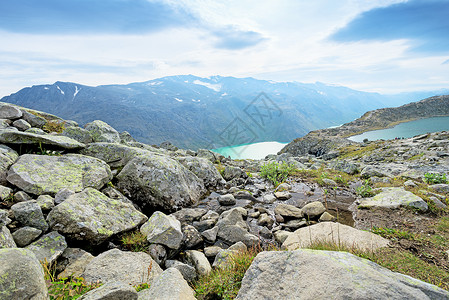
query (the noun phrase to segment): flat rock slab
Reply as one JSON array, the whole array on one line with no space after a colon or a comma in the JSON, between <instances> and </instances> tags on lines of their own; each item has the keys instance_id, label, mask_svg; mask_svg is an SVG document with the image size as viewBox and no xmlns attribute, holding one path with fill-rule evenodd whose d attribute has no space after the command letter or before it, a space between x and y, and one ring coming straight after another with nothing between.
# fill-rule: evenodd
<instances>
[{"instance_id":1,"label":"flat rock slab","mask_svg":"<svg viewBox=\"0 0 449 300\"><path fill-rule=\"evenodd\" d=\"M393 272L370 261L345 252L309 250L304 249L293 251L272 251L259 253L246 273L243 279L241 288L236 298L239 300L268 299L386 299L449 299L449 292L432 285L402 274Z\"/></svg>"},{"instance_id":2,"label":"flat rock slab","mask_svg":"<svg viewBox=\"0 0 449 300\"><path fill-rule=\"evenodd\" d=\"M288 236L282 245L282 249L292 250L309 247L311 243L322 242L329 243L342 244L348 247L354 247L366 250L375 250L382 247L386 247L390 241L370 232L359 230L349 226L338 223L328 222L324 222L306 227L300 228Z\"/></svg>"},{"instance_id":3,"label":"flat rock slab","mask_svg":"<svg viewBox=\"0 0 449 300\"><path fill-rule=\"evenodd\" d=\"M133 252L121 251L117 249L112 249L101 254L96 257L87 265L82 277L88 282L92 283L99 281L103 283L114 281L119 281L128 284L135 285L143 283L151 284L155 278L162 273L162 270L158 264L148 254L141 252Z\"/></svg>"},{"instance_id":4,"label":"flat rock slab","mask_svg":"<svg viewBox=\"0 0 449 300\"><path fill-rule=\"evenodd\" d=\"M96 158L75 154L69 154L61 156L51 156L26 154L21 156L11 167L8 173L7 180L12 184L29 193L37 195L46 194L55 194L63 188L67 188L78 193L87 187L91 187L99 189L112 179L111 171L108 165L104 162Z\"/></svg>"},{"instance_id":5,"label":"flat rock slab","mask_svg":"<svg viewBox=\"0 0 449 300\"><path fill-rule=\"evenodd\" d=\"M44 134L37 134L5 129L7 130L0 130L0 143L11 144L28 144L57 147L62 149L75 150L84 148L86 145L75 140L65 136L61 136Z\"/></svg>"},{"instance_id":6,"label":"flat rock slab","mask_svg":"<svg viewBox=\"0 0 449 300\"><path fill-rule=\"evenodd\" d=\"M422 211L428 211L428 206L426 202L418 196L412 193L407 191L400 187L392 187L390 188L384 188L382 192L374 196L374 197L362 199L358 207L361 208L382 207L385 208L396 208L403 207L407 206L416 208Z\"/></svg>"},{"instance_id":7,"label":"flat rock slab","mask_svg":"<svg viewBox=\"0 0 449 300\"><path fill-rule=\"evenodd\" d=\"M77 240L85 240L95 244L101 243L114 234L130 230L144 223L147 219L147 217L135 209L133 205L119 200L115 200L92 188L88 188L81 192L71 195L63 202L55 207L49 214L47 218L49 225L53 230L57 230L65 235Z\"/></svg>"}]
</instances>

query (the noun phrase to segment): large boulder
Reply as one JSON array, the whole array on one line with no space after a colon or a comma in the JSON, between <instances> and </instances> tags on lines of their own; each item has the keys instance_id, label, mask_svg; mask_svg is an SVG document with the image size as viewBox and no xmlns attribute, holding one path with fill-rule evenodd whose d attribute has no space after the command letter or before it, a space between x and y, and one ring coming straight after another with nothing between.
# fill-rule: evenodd
<instances>
[{"instance_id":1,"label":"large boulder","mask_svg":"<svg viewBox=\"0 0 449 300\"><path fill-rule=\"evenodd\" d=\"M62 271L58 275L58 279L64 278L68 278L70 276L81 277L86 267L94 257L93 255L81 249L77 248L66 248L60 257L59 256L57 267L57 271Z\"/></svg>"},{"instance_id":2,"label":"large boulder","mask_svg":"<svg viewBox=\"0 0 449 300\"><path fill-rule=\"evenodd\" d=\"M104 161L112 167L117 168L123 167L132 159L137 156L146 155L151 155L152 152L144 149L133 147L127 146L122 144L114 143L98 142L100 143L91 143L84 149L79 153L90 156L95 157Z\"/></svg>"},{"instance_id":3,"label":"large boulder","mask_svg":"<svg viewBox=\"0 0 449 300\"><path fill-rule=\"evenodd\" d=\"M53 231L43 236L38 240L32 243L25 248L33 252L36 257L39 261L52 264L51 263L55 262L58 258L64 251L67 247L67 244L65 238L57 232Z\"/></svg>"},{"instance_id":4,"label":"large boulder","mask_svg":"<svg viewBox=\"0 0 449 300\"><path fill-rule=\"evenodd\" d=\"M17 160L19 156L18 153L9 147L5 145L0 145L0 184L6 184L7 182L6 178L7 176L7 172L10 166Z\"/></svg>"},{"instance_id":5,"label":"large boulder","mask_svg":"<svg viewBox=\"0 0 449 300\"><path fill-rule=\"evenodd\" d=\"M156 278L150 288L146 290L139 292L139 300L196 300L194 291L183 277L179 270L175 268L168 268L160 275Z\"/></svg>"},{"instance_id":6,"label":"large boulder","mask_svg":"<svg viewBox=\"0 0 449 300\"><path fill-rule=\"evenodd\" d=\"M0 106L0 119L7 119L12 120L20 118L23 115L21 110L17 107L5 103L1 103Z\"/></svg>"},{"instance_id":7,"label":"large boulder","mask_svg":"<svg viewBox=\"0 0 449 300\"><path fill-rule=\"evenodd\" d=\"M220 174L217 169L209 160L205 158L193 157L188 156L186 157L180 157L176 158L177 160L193 173L199 178L202 179L206 188L215 188L223 186L226 182Z\"/></svg>"},{"instance_id":8,"label":"large boulder","mask_svg":"<svg viewBox=\"0 0 449 300\"><path fill-rule=\"evenodd\" d=\"M364 250L369 250L371 251L388 245L389 241L371 232L359 230L349 226L338 223L325 222L298 229L293 233L288 236L282 245L282 248L289 250L294 250L300 248L306 248L313 244L319 242L330 243L334 243L338 245L344 245L351 248L355 247Z\"/></svg>"},{"instance_id":9,"label":"large boulder","mask_svg":"<svg viewBox=\"0 0 449 300\"><path fill-rule=\"evenodd\" d=\"M15 130L3 129L5 130L0 130L0 143L9 144L23 144L34 145L42 147L48 147L71 150L83 149L86 145L75 140L65 136L61 136L46 134L38 134L27 132L23 132Z\"/></svg>"},{"instance_id":10,"label":"large boulder","mask_svg":"<svg viewBox=\"0 0 449 300\"><path fill-rule=\"evenodd\" d=\"M103 253L92 259L85 269L82 277L88 282L93 283L99 281L103 283L114 281L118 281L133 285L145 283L151 284L156 276L162 273L162 270L158 264L148 254L141 252L127 252L116 249L112 249Z\"/></svg>"},{"instance_id":11,"label":"large boulder","mask_svg":"<svg viewBox=\"0 0 449 300\"><path fill-rule=\"evenodd\" d=\"M384 188L382 192L370 198L365 198L360 201L359 208L383 207L384 208L397 208L401 206L406 207L406 206L416 208L422 211L428 211L428 206L426 202L418 196L412 193L405 190L401 187L391 187L389 188Z\"/></svg>"},{"instance_id":12,"label":"large boulder","mask_svg":"<svg viewBox=\"0 0 449 300\"><path fill-rule=\"evenodd\" d=\"M60 190L64 188L68 188L78 193L87 187L100 188L112 179L111 171L108 165L104 162L96 158L75 154L69 154L61 156L52 156L25 154L20 157L11 167L8 173L7 180L12 184L29 193L37 195L46 194L55 194Z\"/></svg>"},{"instance_id":13,"label":"large boulder","mask_svg":"<svg viewBox=\"0 0 449 300\"><path fill-rule=\"evenodd\" d=\"M263 252L258 254L243 278L241 287L236 299L240 300L251 299L402 299L449 299L449 292L430 284L421 281L408 276L393 272L374 263L345 252L309 250L304 249L293 251L277 251Z\"/></svg>"},{"instance_id":14,"label":"large boulder","mask_svg":"<svg viewBox=\"0 0 449 300\"><path fill-rule=\"evenodd\" d=\"M100 120L96 120L92 122L85 125L85 129L90 133L94 142L103 142L116 143L120 143L120 134L112 127L106 123Z\"/></svg>"},{"instance_id":15,"label":"large boulder","mask_svg":"<svg viewBox=\"0 0 449 300\"><path fill-rule=\"evenodd\" d=\"M73 139L81 143L88 144L88 143L92 143L93 141L91 134L86 130L80 127L76 126L69 126L65 128L64 129L62 133L61 132L62 135Z\"/></svg>"},{"instance_id":16,"label":"large boulder","mask_svg":"<svg viewBox=\"0 0 449 300\"><path fill-rule=\"evenodd\" d=\"M146 236L147 240L151 243L164 245L172 249L178 249L180 246L183 238L183 234L181 228L181 224L173 215L168 215L168 216L161 212L158 211L153 214L145 224L143 224L140 230L143 235Z\"/></svg>"},{"instance_id":17,"label":"large boulder","mask_svg":"<svg viewBox=\"0 0 449 300\"><path fill-rule=\"evenodd\" d=\"M24 247L28 245L32 242L42 234L42 231L38 229L32 227L24 226L26 227L22 227L15 231L12 235L16 244L20 247Z\"/></svg>"},{"instance_id":18,"label":"large boulder","mask_svg":"<svg viewBox=\"0 0 449 300\"><path fill-rule=\"evenodd\" d=\"M39 262L31 251L24 249L0 249L0 299L23 299L44 300L48 299L48 293L43 270Z\"/></svg>"},{"instance_id":19,"label":"large boulder","mask_svg":"<svg viewBox=\"0 0 449 300\"><path fill-rule=\"evenodd\" d=\"M192 205L198 202L205 191L203 182L198 177L176 161L167 156L155 154L154 155L140 156L136 157L129 162L117 176L118 182L118 187L130 193L135 203L141 206L144 211L150 211L156 209L168 211L174 211L183 207Z\"/></svg>"},{"instance_id":20,"label":"large boulder","mask_svg":"<svg viewBox=\"0 0 449 300\"><path fill-rule=\"evenodd\" d=\"M233 208L233 209L223 212L218 221L216 225L218 228L217 236L228 244L231 245L236 243L240 241L244 243L248 247L254 246L260 242L258 237L248 232L249 227L242 217L247 217L247 211L243 208Z\"/></svg>"},{"instance_id":21,"label":"large boulder","mask_svg":"<svg viewBox=\"0 0 449 300\"><path fill-rule=\"evenodd\" d=\"M73 239L80 240L86 240L94 244L98 244L115 234L133 229L144 223L147 219L147 217L135 209L133 205L117 200L110 199L102 193L92 188L86 188L84 191L71 195L63 202L55 207L49 214L47 218L49 224L52 229L60 232Z\"/></svg>"}]
</instances>

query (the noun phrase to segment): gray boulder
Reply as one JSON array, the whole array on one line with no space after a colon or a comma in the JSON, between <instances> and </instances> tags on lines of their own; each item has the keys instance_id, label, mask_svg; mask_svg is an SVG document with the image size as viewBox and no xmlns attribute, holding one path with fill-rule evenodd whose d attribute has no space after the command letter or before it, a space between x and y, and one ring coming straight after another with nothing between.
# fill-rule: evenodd
<instances>
[{"instance_id":1,"label":"gray boulder","mask_svg":"<svg viewBox=\"0 0 449 300\"><path fill-rule=\"evenodd\" d=\"M6 226L0 226L0 249L3 248L16 248L17 246L15 242L14 243L14 239L9 230Z\"/></svg>"},{"instance_id":2,"label":"gray boulder","mask_svg":"<svg viewBox=\"0 0 449 300\"><path fill-rule=\"evenodd\" d=\"M430 185L429 188L439 193L443 193L448 194L449 192L449 184L432 184L434 185Z\"/></svg>"},{"instance_id":3,"label":"gray boulder","mask_svg":"<svg viewBox=\"0 0 449 300\"><path fill-rule=\"evenodd\" d=\"M0 145L0 184L6 184L7 182L6 178L7 176L7 172L10 166L17 160L19 156L18 153L9 147L5 145Z\"/></svg>"},{"instance_id":4,"label":"gray boulder","mask_svg":"<svg viewBox=\"0 0 449 300\"><path fill-rule=\"evenodd\" d=\"M338 223L325 222L301 228L290 234L289 234L282 245L282 249L293 250L300 248L307 248L312 244L317 242L332 243L339 245L344 245L351 248L357 248L363 250L368 250L373 251L379 248L388 246L389 240L388 240L368 231L359 230L349 226Z\"/></svg>"},{"instance_id":5,"label":"gray boulder","mask_svg":"<svg viewBox=\"0 0 449 300\"><path fill-rule=\"evenodd\" d=\"M197 153L197 157L204 158L208 159L211 163L215 163L220 162L224 159L224 156L222 155L206 149L198 149Z\"/></svg>"},{"instance_id":6,"label":"gray boulder","mask_svg":"<svg viewBox=\"0 0 449 300\"><path fill-rule=\"evenodd\" d=\"M378 168L371 166L366 166L361 172L361 174L360 174L362 178L366 178L367 179L371 177L388 177L389 175Z\"/></svg>"},{"instance_id":7,"label":"gray boulder","mask_svg":"<svg viewBox=\"0 0 449 300\"><path fill-rule=\"evenodd\" d=\"M241 168L232 166L226 166L223 173L223 178L227 181L238 178L246 178L247 176L247 175Z\"/></svg>"},{"instance_id":8,"label":"gray boulder","mask_svg":"<svg viewBox=\"0 0 449 300\"><path fill-rule=\"evenodd\" d=\"M359 170L357 165L344 160L339 160L332 163L331 162L330 167L333 169L341 171L346 173L352 175L356 174Z\"/></svg>"},{"instance_id":9,"label":"gray boulder","mask_svg":"<svg viewBox=\"0 0 449 300\"><path fill-rule=\"evenodd\" d=\"M189 224L202 218L207 212L207 210L199 208L184 208L182 209L170 214L176 217L180 222L185 224ZM217 218L218 220L218 215Z\"/></svg>"},{"instance_id":10,"label":"gray boulder","mask_svg":"<svg viewBox=\"0 0 449 300\"><path fill-rule=\"evenodd\" d=\"M405 190L401 187L392 187L390 188L384 188L382 192L370 198L365 198L360 201L359 208L383 207L386 208L397 208L401 206L407 206L416 208L422 211L428 211L428 206L426 202L418 196L412 193Z\"/></svg>"},{"instance_id":11,"label":"gray boulder","mask_svg":"<svg viewBox=\"0 0 449 300\"><path fill-rule=\"evenodd\" d=\"M219 196L218 201L221 204L219 205L227 206L231 206L236 204L236 202L235 197L231 194L227 194Z\"/></svg>"},{"instance_id":12,"label":"gray boulder","mask_svg":"<svg viewBox=\"0 0 449 300\"><path fill-rule=\"evenodd\" d=\"M22 114L23 112L22 118L29 123L32 127L43 128L43 127L47 122L47 120L46 119L42 117L25 110L22 110Z\"/></svg>"},{"instance_id":13,"label":"gray boulder","mask_svg":"<svg viewBox=\"0 0 449 300\"><path fill-rule=\"evenodd\" d=\"M56 205L60 204L66 200L71 196L75 194L76 193L72 190L68 188L63 188L56 193L54 198L54 202Z\"/></svg>"},{"instance_id":14,"label":"gray boulder","mask_svg":"<svg viewBox=\"0 0 449 300\"><path fill-rule=\"evenodd\" d=\"M115 234L134 229L146 221L147 217L138 211L130 204L120 201L111 199L102 193L92 188L87 188L83 191L70 196L63 202L55 207L48 215L47 220L51 228L60 232L76 240L86 240L94 244L98 244Z\"/></svg>"},{"instance_id":15,"label":"gray boulder","mask_svg":"<svg viewBox=\"0 0 449 300\"><path fill-rule=\"evenodd\" d=\"M0 285L0 299L23 299L44 300L48 300L48 293L43 270L39 262L31 251L24 249L15 249L0 249L0 272L1 276Z\"/></svg>"},{"instance_id":16,"label":"gray boulder","mask_svg":"<svg viewBox=\"0 0 449 300\"><path fill-rule=\"evenodd\" d=\"M151 155L153 152L140 148L127 146L122 144L114 143L99 142L97 143L92 143L86 146L86 148L79 153L90 156L95 157L104 161L114 168L121 168L125 166L130 160L137 156Z\"/></svg>"},{"instance_id":17,"label":"gray boulder","mask_svg":"<svg viewBox=\"0 0 449 300\"><path fill-rule=\"evenodd\" d=\"M106 123L100 120L96 120L92 122L85 125L85 129L90 133L94 142L120 143L120 135L116 130Z\"/></svg>"},{"instance_id":18,"label":"gray boulder","mask_svg":"<svg viewBox=\"0 0 449 300\"><path fill-rule=\"evenodd\" d=\"M64 188L68 188L78 193L87 187L100 188L112 179L111 171L108 165L101 160L91 157L75 154L69 154L61 156L51 156L24 154L11 167L8 173L7 180L12 184L29 193L37 195L46 194L55 194L60 190Z\"/></svg>"},{"instance_id":19,"label":"gray boulder","mask_svg":"<svg viewBox=\"0 0 449 300\"><path fill-rule=\"evenodd\" d=\"M178 157L177 160L199 178L202 179L206 188L215 188L223 186L226 182L212 163L208 160L204 158L194 157L186 156L188 157Z\"/></svg>"},{"instance_id":20,"label":"gray boulder","mask_svg":"<svg viewBox=\"0 0 449 300\"><path fill-rule=\"evenodd\" d=\"M100 287L92 290L81 296L78 300L138 300L138 294L134 287L131 286L122 282L108 282Z\"/></svg>"},{"instance_id":21,"label":"gray boulder","mask_svg":"<svg viewBox=\"0 0 449 300\"><path fill-rule=\"evenodd\" d=\"M40 207L42 211L49 211L54 208L55 204L54 203L54 198L49 195L40 195L36 200L37 203Z\"/></svg>"},{"instance_id":22,"label":"gray boulder","mask_svg":"<svg viewBox=\"0 0 449 300\"><path fill-rule=\"evenodd\" d=\"M46 134L45 135L6 129L7 130L0 130L0 143L9 144L23 144L34 145L44 147L51 147L70 150L84 149L85 145L75 140L65 136L61 136Z\"/></svg>"},{"instance_id":23,"label":"gray boulder","mask_svg":"<svg viewBox=\"0 0 449 300\"><path fill-rule=\"evenodd\" d=\"M149 289L143 290L139 293L138 300L195 300L195 293L193 289L189 286L187 282L183 277L181 273L175 268L169 268L157 277Z\"/></svg>"},{"instance_id":24,"label":"gray boulder","mask_svg":"<svg viewBox=\"0 0 449 300\"><path fill-rule=\"evenodd\" d=\"M36 228L45 232L48 228L48 225L43 215L41 208L38 203L34 199L29 201L21 202L14 204L11 208L12 211L16 220L18 220L22 225Z\"/></svg>"},{"instance_id":25,"label":"gray boulder","mask_svg":"<svg viewBox=\"0 0 449 300\"><path fill-rule=\"evenodd\" d=\"M198 177L176 161L167 156L154 154L145 156L136 157L129 162L117 176L118 182L118 187L128 192L132 195L132 200L141 207L144 211L148 211L158 209L169 211L174 211L183 207L192 205L198 202L203 194L206 192L202 181Z\"/></svg>"},{"instance_id":26,"label":"gray boulder","mask_svg":"<svg viewBox=\"0 0 449 300\"><path fill-rule=\"evenodd\" d=\"M141 233L145 235L147 239L150 243L161 244L166 246L172 249L178 249L180 246L183 238L183 234L181 228L181 224L175 217L170 215L168 216L161 212L157 211L152 215L146 223L142 225L140 229Z\"/></svg>"},{"instance_id":27,"label":"gray boulder","mask_svg":"<svg viewBox=\"0 0 449 300\"><path fill-rule=\"evenodd\" d=\"M251 299L384 299L449 299L449 292L432 285L402 274L393 272L374 263L345 252L309 250L298 250L294 251L275 251L259 253L246 273L243 279L242 284L236 299L240 300Z\"/></svg>"},{"instance_id":28,"label":"gray boulder","mask_svg":"<svg viewBox=\"0 0 449 300\"><path fill-rule=\"evenodd\" d=\"M12 120L17 119L22 117L22 111L18 108L12 105L7 104L5 103L1 103L0 106L0 119L7 119Z\"/></svg>"},{"instance_id":29,"label":"gray boulder","mask_svg":"<svg viewBox=\"0 0 449 300\"><path fill-rule=\"evenodd\" d=\"M133 285L145 283L151 284L156 276L162 273L162 270L156 262L148 254L141 252L127 252L116 249L112 249L102 253L93 259L91 261L86 267L82 277L88 282L93 283L99 281L103 283L114 281L118 281Z\"/></svg>"},{"instance_id":30,"label":"gray boulder","mask_svg":"<svg viewBox=\"0 0 449 300\"><path fill-rule=\"evenodd\" d=\"M248 227L247 223L242 219L248 215L246 209L239 207L223 212L220 217L216 225L218 227L218 231L217 236L228 244L231 245L240 241L244 243L249 247L253 246L259 243L258 237L248 232Z\"/></svg>"},{"instance_id":31,"label":"gray boulder","mask_svg":"<svg viewBox=\"0 0 449 300\"><path fill-rule=\"evenodd\" d=\"M31 227L26 226L18 229L12 235L16 244L20 247L24 247L28 245L41 235L42 231L38 229Z\"/></svg>"},{"instance_id":32,"label":"gray boulder","mask_svg":"<svg viewBox=\"0 0 449 300\"><path fill-rule=\"evenodd\" d=\"M56 260L63 252L67 248L67 244L65 238L57 232L53 231L43 236L38 240L32 243L25 248L32 251L38 260L42 262L47 262L51 264L56 261Z\"/></svg>"},{"instance_id":33,"label":"gray boulder","mask_svg":"<svg viewBox=\"0 0 449 300\"><path fill-rule=\"evenodd\" d=\"M10 188L0 185L0 200L4 201L8 199L13 194L13 190ZM6 180L6 177L5 178Z\"/></svg>"},{"instance_id":34,"label":"gray boulder","mask_svg":"<svg viewBox=\"0 0 449 300\"><path fill-rule=\"evenodd\" d=\"M68 137L77 141L84 144L88 144L93 142L92 136L91 136L90 132L85 129L82 128L77 126L70 126L65 128L61 134L62 135Z\"/></svg>"}]
</instances>

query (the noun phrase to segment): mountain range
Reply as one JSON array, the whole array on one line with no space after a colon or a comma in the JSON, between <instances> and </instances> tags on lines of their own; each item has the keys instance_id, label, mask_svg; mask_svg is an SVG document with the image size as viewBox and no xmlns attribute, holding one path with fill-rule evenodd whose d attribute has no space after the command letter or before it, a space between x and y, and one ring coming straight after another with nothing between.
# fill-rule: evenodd
<instances>
[{"instance_id":1,"label":"mountain range","mask_svg":"<svg viewBox=\"0 0 449 300\"><path fill-rule=\"evenodd\" d=\"M343 124L357 118L367 111L380 108L397 106L435 95L447 94L449 90L415 92L387 95L359 91L344 87L317 83L310 84L295 82L276 82L256 79L215 76L204 78L191 75L165 77L148 81L123 85L103 85L95 87L67 82L57 82L52 84L27 87L8 96L3 97L0 101L45 111L77 122L82 125L97 119L102 120L121 131L127 131L140 141L151 144L159 144L167 140L179 147L192 149L205 148L215 148L240 144L265 141L287 142L304 135L312 130Z\"/></svg>"}]
</instances>

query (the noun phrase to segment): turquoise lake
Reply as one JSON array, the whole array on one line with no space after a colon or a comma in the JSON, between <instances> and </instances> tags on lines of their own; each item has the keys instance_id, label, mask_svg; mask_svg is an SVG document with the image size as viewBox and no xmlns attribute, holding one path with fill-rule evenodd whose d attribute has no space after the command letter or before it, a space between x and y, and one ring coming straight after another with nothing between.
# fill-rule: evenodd
<instances>
[{"instance_id":1,"label":"turquoise lake","mask_svg":"<svg viewBox=\"0 0 449 300\"><path fill-rule=\"evenodd\" d=\"M262 142L256 143L243 145L239 145L214 149L211 150L226 157L230 157L233 159L262 159L269 154L275 154L281 150L287 143L271 142Z\"/></svg>"},{"instance_id":2,"label":"turquoise lake","mask_svg":"<svg viewBox=\"0 0 449 300\"><path fill-rule=\"evenodd\" d=\"M399 124L394 127L386 129L371 131L366 132L362 134L354 136L347 138L356 142L362 142L365 138L371 141L381 139L385 140L399 138L409 138L417 135L440 131L449 130L449 116L445 117L436 117L424 119L417 120Z\"/></svg>"}]
</instances>

